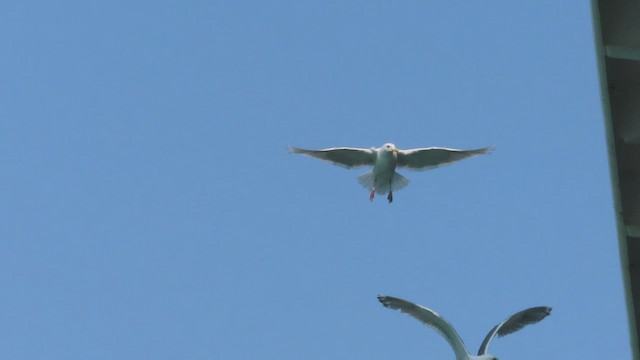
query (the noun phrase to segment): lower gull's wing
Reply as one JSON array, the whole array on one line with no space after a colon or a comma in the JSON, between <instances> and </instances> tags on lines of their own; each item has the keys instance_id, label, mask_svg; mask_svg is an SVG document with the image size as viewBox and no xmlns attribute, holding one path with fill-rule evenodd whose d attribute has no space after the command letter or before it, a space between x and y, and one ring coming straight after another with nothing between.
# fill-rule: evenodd
<instances>
[{"instance_id":1,"label":"lower gull's wing","mask_svg":"<svg viewBox=\"0 0 640 360\"><path fill-rule=\"evenodd\" d=\"M478 155L490 153L494 147L487 147L478 149L468 150L455 149L438 147L431 147L427 148L422 148L403 150L398 150L397 167L405 167L414 170L426 170L458 161L467 158Z\"/></svg>"},{"instance_id":2,"label":"lower gull's wing","mask_svg":"<svg viewBox=\"0 0 640 360\"><path fill-rule=\"evenodd\" d=\"M386 296L378 296L378 300L387 308L395 309L410 315L438 332L445 338L452 348L456 356L456 359L469 359L470 355L462 340L453 327L443 318L435 312L429 309L402 299Z\"/></svg>"},{"instance_id":3,"label":"lower gull's wing","mask_svg":"<svg viewBox=\"0 0 640 360\"><path fill-rule=\"evenodd\" d=\"M528 325L534 324L540 321L550 314L552 309L551 307L542 306L540 307L535 307L524 310L514 314L504 321L493 328L487 335L483 341L478 351L478 355L484 355L488 350L488 346L490 342L496 334L500 337L516 332Z\"/></svg>"},{"instance_id":4,"label":"lower gull's wing","mask_svg":"<svg viewBox=\"0 0 640 360\"><path fill-rule=\"evenodd\" d=\"M340 147L317 150L307 150L294 147L289 147L290 152L297 154L301 154L317 158L323 160L328 161L340 166L348 168L364 166L371 166L374 164L376 157L375 149Z\"/></svg>"}]
</instances>

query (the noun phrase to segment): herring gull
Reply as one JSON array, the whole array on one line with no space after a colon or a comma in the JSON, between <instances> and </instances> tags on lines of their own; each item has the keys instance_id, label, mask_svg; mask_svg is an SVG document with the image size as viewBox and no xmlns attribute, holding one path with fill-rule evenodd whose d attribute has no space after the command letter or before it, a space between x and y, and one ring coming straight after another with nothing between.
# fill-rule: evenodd
<instances>
[{"instance_id":1,"label":"herring gull","mask_svg":"<svg viewBox=\"0 0 640 360\"><path fill-rule=\"evenodd\" d=\"M406 313L432 328L445 338L453 350L456 356L456 360L498 360L495 356L487 354L489 342L496 336L501 337L518 331L528 325L537 323L543 319L551 313L552 308L544 306L534 307L515 313L505 320L493 327L486 336L481 345L477 357L470 354L460 337L450 323L438 314L432 310L405 300L389 296L378 296L378 299L385 307Z\"/></svg>"},{"instance_id":2,"label":"herring gull","mask_svg":"<svg viewBox=\"0 0 640 360\"><path fill-rule=\"evenodd\" d=\"M405 150L401 150L391 143L387 143L379 148L368 148L337 147L318 150L312 150L290 147L290 152L314 157L347 168L367 166L373 166L372 171L358 177L359 183L370 191L369 199L373 200L375 193L381 194L388 193L387 198L390 204L393 200L393 191L397 191L407 185L409 180L395 171L397 167L413 170L426 170L445 165L470 157L491 152L494 148L488 147L470 150L466 150L438 147L418 148Z\"/></svg>"}]
</instances>

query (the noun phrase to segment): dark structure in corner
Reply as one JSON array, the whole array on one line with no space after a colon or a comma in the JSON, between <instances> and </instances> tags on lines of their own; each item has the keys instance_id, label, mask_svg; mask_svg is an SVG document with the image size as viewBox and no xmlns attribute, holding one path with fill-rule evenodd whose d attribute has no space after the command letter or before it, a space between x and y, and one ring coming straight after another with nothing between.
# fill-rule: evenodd
<instances>
[{"instance_id":1,"label":"dark structure in corner","mask_svg":"<svg viewBox=\"0 0 640 360\"><path fill-rule=\"evenodd\" d=\"M640 0L592 0L592 9L597 58L608 151L621 261L626 300L633 360L640 360L638 333L640 303Z\"/></svg>"}]
</instances>

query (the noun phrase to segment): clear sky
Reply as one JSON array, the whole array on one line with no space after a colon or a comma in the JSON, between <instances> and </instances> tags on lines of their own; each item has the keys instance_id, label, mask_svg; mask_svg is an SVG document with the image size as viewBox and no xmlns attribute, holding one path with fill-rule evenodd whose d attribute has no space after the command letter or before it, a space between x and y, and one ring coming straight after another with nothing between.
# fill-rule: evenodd
<instances>
[{"instance_id":1,"label":"clear sky","mask_svg":"<svg viewBox=\"0 0 640 360\"><path fill-rule=\"evenodd\" d=\"M62 1L25 1L5 2L0 10L0 103L0 158L2 163L0 219L0 359L454 359L447 343L435 332L405 315L384 308L375 300L378 294L397 296L433 308L452 322L473 353L491 327L515 311L540 304L554 307L553 314L542 322L492 343L490 351L502 359L629 359L630 353L594 49L590 7L587 1ZM464 148L495 146L494 153L426 172L399 171L412 182L398 193L390 206L382 195L371 201L355 179L367 169L346 170L314 159L287 153L287 147L380 146L387 141L405 148L436 146Z\"/></svg>"}]
</instances>

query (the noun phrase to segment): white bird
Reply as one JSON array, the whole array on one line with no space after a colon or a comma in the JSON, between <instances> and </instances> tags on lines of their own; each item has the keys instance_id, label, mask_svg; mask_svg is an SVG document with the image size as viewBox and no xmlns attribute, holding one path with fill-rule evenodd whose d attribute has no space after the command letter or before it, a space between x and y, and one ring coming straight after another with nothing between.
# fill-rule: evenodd
<instances>
[{"instance_id":1,"label":"white bird","mask_svg":"<svg viewBox=\"0 0 640 360\"><path fill-rule=\"evenodd\" d=\"M361 148L339 147L316 150L308 150L294 147L290 147L290 152L309 156L328 161L340 166L348 168L366 166L373 166L372 171L358 177L359 182L366 188L370 190L370 200L373 200L375 193L381 194L388 193L388 200L390 204L393 200L393 191L401 189L408 184L409 180L396 172L396 167L407 168L411 170L427 170L470 157L491 152L494 148L488 147L471 150L465 150L437 147L421 148L401 150L391 143L387 143L379 148Z\"/></svg>"},{"instance_id":2,"label":"white bird","mask_svg":"<svg viewBox=\"0 0 640 360\"><path fill-rule=\"evenodd\" d=\"M516 313L497 325L487 334L478 351L478 356L474 356L469 353L462 340L450 323L438 314L430 309L421 306L402 299L386 296L378 296L378 299L385 307L401 311L410 315L435 330L446 339L452 348L456 356L456 360L497 360L497 357L487 354L489 342L497 335L499 337L513 333L528 325L537 323L543 319L551 313L552 308L544 306L530 308Z\"/></svg>"}]
</instances>

